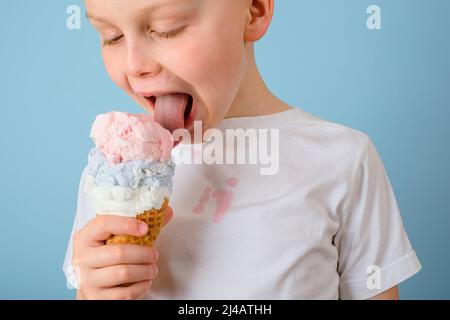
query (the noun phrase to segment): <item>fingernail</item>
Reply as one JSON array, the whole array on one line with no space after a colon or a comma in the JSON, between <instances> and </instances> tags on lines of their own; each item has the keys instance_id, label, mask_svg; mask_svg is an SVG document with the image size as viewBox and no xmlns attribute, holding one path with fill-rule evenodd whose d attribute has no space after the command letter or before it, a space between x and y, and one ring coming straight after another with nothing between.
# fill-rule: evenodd
<instances>
[{"instance_id":1,"label":"fingernail","mask_svg":"<svg viewBox=\"0 0 450 320\"><path fill-rule=\"evenodd\" d=\"M140 234L145 234L148 230L147 224L143 223L139 223L138 228Z\"/></svg>"},{"instance_id":2,"label":"fingernail","mask_svg":"<svg viewBox=\"0 0 450 320\"><path fill-rule=\"evenodd\" d=\"M159 257L159 252L156 250L154 250L154 258L156 261Z\"/></svg>"}]
</instances>

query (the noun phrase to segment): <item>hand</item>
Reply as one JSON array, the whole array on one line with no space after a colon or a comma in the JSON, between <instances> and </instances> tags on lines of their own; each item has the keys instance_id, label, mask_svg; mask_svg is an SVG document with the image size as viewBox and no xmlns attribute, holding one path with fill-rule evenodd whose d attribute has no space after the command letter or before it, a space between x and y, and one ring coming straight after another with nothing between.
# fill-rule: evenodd
<instances>
[{"instance_id":1,"label":"hand","mask_svg":"<svg viewBox=\"0 0 450 320\"><path fill-rule=\"evenodd\" d=\"M114 234L123 234L135 236L144 236L147 231L147 225L137 219L115 215L99 215L74 235L73 244L73 258L72 262L77 274L79 287L78 298L93 299L140 299L150 290L152 282L158 272L156 263L160 254L152 247L130 244L124 245L105 245L105 240ZM173 218L173 210L168 206L164 226Z\"/></svg>"}]
</instances>

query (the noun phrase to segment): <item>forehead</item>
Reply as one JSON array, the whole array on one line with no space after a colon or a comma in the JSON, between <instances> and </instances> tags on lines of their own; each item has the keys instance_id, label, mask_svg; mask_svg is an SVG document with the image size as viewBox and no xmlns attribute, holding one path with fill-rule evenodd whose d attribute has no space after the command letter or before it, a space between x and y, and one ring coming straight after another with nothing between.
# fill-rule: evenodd
<instances>
[{"instance_id":1,"label":"forehead","mask_svg":"<svg viewBox=\"0 0 450 320\"><path fill-rule=\"evenodd\" d=\"M149 12L164 9L172 9L176 7L182 7L191 6L203 0L85 0L88 15L92 13L92 14L101 13L107 11L127 10L128 11L138 11L140 12L144 10Z\"/></svg>"},{"instance_id":2,"label":"forehead","mask_svg":"<svg viewBox=\"0 0 450 320\"><path fill-rule=\"evenodd\" d=\"M124 19L137 22L142 18L154 16L157 17L164 13L166 17L168 13L172 15L191 10L204 0L85 0L86 6L86 17L93 23L106 24L108 25L117 21L124 21ZM219 0L211 0L214 1L221 1Z\"/></svg>"}]
</instances>

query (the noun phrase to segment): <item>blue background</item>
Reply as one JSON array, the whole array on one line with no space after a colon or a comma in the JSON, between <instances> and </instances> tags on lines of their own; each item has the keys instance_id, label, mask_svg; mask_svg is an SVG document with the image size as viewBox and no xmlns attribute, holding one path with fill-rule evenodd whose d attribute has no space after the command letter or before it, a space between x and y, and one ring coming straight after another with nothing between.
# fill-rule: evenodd
<instances>
[{"instance_id":1,"label":"blue background","mask_svg":"<svg viewBox=\"0 0 450 320\"><path fill-rule=\"evenodd\" d=\"M371 137L382 157L396 195L410 239L424 267L420 273L401 285L401 298L450 299L450 224L449 193L450 83L450 0L343 1L327 0L276 0L276 10L273 22L267 36L257 44L257 62L269 87L282 99L320 117L364 131ZM73 222L79 178L92 142L88 137L90 126L96 114L114 109L126 109L132 112L140 112L137 106L110 81L102 64L98 36L83 17L80 31L66 29L66 7L71 4L80 5L84 16L83 1L34 1L16 0L2 2L1 20L0 80L2 121L0 138L2 178L0 182L0 298L53 299L71 299L75 293L66 288L62 265L68 239ZM382 12L382 30L369 31L366 26L366 9L371 4L380 5Z\"/></svg>"}]
</instances>

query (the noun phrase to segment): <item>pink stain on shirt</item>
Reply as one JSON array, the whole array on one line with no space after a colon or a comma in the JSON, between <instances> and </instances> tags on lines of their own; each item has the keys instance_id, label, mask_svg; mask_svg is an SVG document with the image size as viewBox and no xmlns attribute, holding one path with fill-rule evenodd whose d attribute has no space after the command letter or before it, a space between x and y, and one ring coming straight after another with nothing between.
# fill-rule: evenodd
<instances>
[{"instance_id":1,"label":"pink stain on shirt","mask_svg":"<svg viewBox=\"0 0 450 320\"><path fill-rule=\"evenodd\" d=\"M198 200L197 204L192 211L193 214L202 214L205 210L205 206L209 201L211 197L215 200L216 204L216 208L213 214L213 222L217 223L222 221L222 220L231 206L231 204L234 198L234 193L226 187L235 188L239 181L237 178L233 177L229 178L225 181L225 189L219 190L214 190L210 187L204 188L202 196Z\"/></svg>"},{"instance_id":2,"label":"pink stain on shirt","mask_svg":"<svg viewBox=\"0 0 450 320\"><path fill-rule=\"evenodd\" d=\"M205 205L209 200L212 189L211 187L204 188L203 195L199 198L198 203L194 209L193 208L192 213L196 214L200 214L204 212L205 207L204 207Z\"/></svg>"},{"instance_id":3,"label":"pink stain on shirt","mask_svg":"<svg viewBox=\"0 0 450 320\"><path fill-rule=\"evenodd\" d=\"M213 222L219 223L224 217L231 205L231 203L234 197L234 193L231 191L225 190L221 190L219 191L215 191L212 193L212 197L215 198L217 206L213 216Z\"/></svg>"},{"instance_id":4,"label":"pink stain on shirt","mask_svg":"<svg viewBox=\"0 0 450 320\"><path fill-rule=\"evenodd\" d=\"M237 178L233 177L228 179L227 178L226 183L227 185L233 188L237 186L238 182L239 182Z\"/></svg>"}]
</instances>

